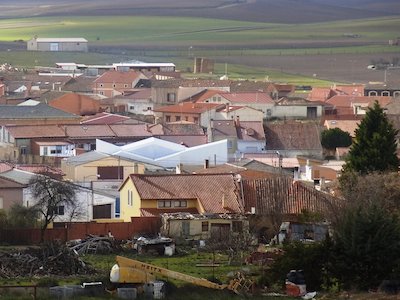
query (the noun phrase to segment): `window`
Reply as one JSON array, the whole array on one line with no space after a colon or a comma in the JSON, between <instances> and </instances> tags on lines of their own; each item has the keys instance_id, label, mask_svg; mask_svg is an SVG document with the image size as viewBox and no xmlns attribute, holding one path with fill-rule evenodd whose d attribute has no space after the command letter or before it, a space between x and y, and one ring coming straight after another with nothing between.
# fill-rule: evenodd
<instances>
[{"instance_id":1,"label":"window","mask_svg":"<svg viewBox=\"0 0 400 300\"><path fill-rule=\"evenodd\" d=\"M133 194L132 190L128 190L128 206L133 206Z\"/></svg>"},{"instance_id":2,"label":"window","mask_svg":"<svg viewBox=\"0 0 400 300\"><path fill-rule=\"evenodd\" d=\"M116 84L113 84L112 87L115 88L116 88Z\"/></svg>"},{"instance_id":3,"label":"window","mask_svg":"<svg viewBox=\"0 0 400 300\"><path fill-rule=\"evenodd\" d=\"M3 199L4 198L0 197L0 209L4 209L3 208L4 203L3 205Z\"/></svg>"},{"instance_id":4,"label":"window","mask_svg":"<svg viewBox=\"0 0 400 300\"><path fill-rule=\"evenodd\" d=\"M233 221L232 224L232 231L235 232L241 233L243 229L242 226L243 228L242 223L242 221Z\"/></svg>"},{"instance_id":5,"label":"window","mask_svg":"<svg viewBox=\"0 0 400 300\"><path fill-rule=\"evenodd\" d=\"M158 201L158 208L170 208L171 206L171 201L167 200L169 201Z\"/></svg>"},{"instance_id":6,"label":"window","mask_svg":"<svg viewBox=\"0 0 400 300\"><path fill-rule=\"evenodd\" d=\"M271 116L272 114L272 110L271 109L267 109L267 113L266 111L267 115L267 116Z\"/></svg>"},{"instance_id":7,"label":"window","mask_svg":"<svg viewBox=\"0 0 400 300\"><path fill-rule=\"evenodd\" d=\"M199 118L198 117L194 117L193 120L194 123L198 124L199 122Z\"/></svg>"},{"instance_id":8,"label":"window","mask_svg":"<svg viewBox=\"0 0 400 300\"><path fill-rule=\"evenodd\" d=\"M175 118L175 122L176 120L177 122L181 120L181 117L180 116L176 116Z\"/></svg>"},{"instance_id":9,"label":"window","mask_svg":"<svg viewBox=\"0 0 400 300\"><path fill-rule=\"evenodd\" d=\"M46 146L44 147L43 148L43 155L46 156L48 155L48 147Z\"/></svg>"},{"instance_id":10,"label":"window","mask_svg":"<svg viewBox=\"0 0 400 300\"><path fill-rule=\"evenodd\" d=\"M176 100L176 94L174 93L168 93L167 96L167 102L175 102Z\"/></svg>"},{"instance_id":11,"label":"window","mask_svg":"<svg viewBox=\"0 0 400 300\"><path fill-rule=\"evenodd\" d=\"M185 121L188 121L189 120L188 116L185 116Z\"/></svg>"},{"instance_id":12,"label":"window","mask_svg":"<svg viewBox=\"0 0 400 300\"><path fill-rule=\"evenodd\" d=\"M217 102L217 97L212 97L212 102Z\"/></svg>"},{"instance_id":13,"label":"window","mask_svg":"<svg viewBox=\"0 0 400 300\"><path fill-rule=\"evenodd\" d=\"M99 84L99 87L103 87L103 84Z\"/></svg>"},{"instance_id":14,"label":"window","mask_svg":"<svg viewBox=\"0 0 400 300\"><path fill-rule=\"evenodd\" d=\"M102 91L99 92L100 95L104 95L104 92Z\"/></svg>"},{"instance_id":15,"label":"window","mask_svg":"<svg viewBox=\"0 0 400 300\"><path fill-rule=\"evenodd\" d=\"M209 222L207 221L203 221L201 225L202 225L202 232L208 232L209 228Z\"/></svg>"},{"instance_id":16,"label":"window","mask_svg":"<svg viewBox=\"0 0 400 300\"><path fill-rule=\"evenodd\" d=\"M166 117L165 115L165 121L167 122L171 122L171 116L167 115Z\"/></svg>"},{"instance_id":17,"label":"window","mask_svg":"<svg viewBox=\"0 0 400 300\"><path fill-rule=\"evenodd\" d=\"M187 207L187 201L183 200L184 201L174 201L174 207Z\"/></svg>"},{"instance_id":18,"label":"window","mask_svg":"<svg viewBox=\"0 0 400 300\"><path fill-rule=\"evenodd\" d=\"M128 88L128 84L124 84L124 88Z\"/></svg>"},{"instance_id":19,"label":"window","mask_svg":"<svg viewBox=\"0 0 400 300\"><path fill-rule=\"evenodd\" d=\"M134 110L134 106L129 106L130 111L131 110Z\"/></svg>"},{"instance_id":20,"label":"window","mask_svg":"<svg viewBox=\"0 0 400 300\"><path fill-rule=\"evenodd\" d=\"M152 107L147 107L147 110L150 111L152 110Z\"/></svg>"},{"instance_id":21,"label":"window","mask_svg":"<svg viewBox=\"0 0 400 300\"><path fill-rule=\"evenodd\" d=\"M21 146L20 149L20 154L22 155L26 155L28 153L27 148L26 146Z\"/></svg>"},{"instance_id":22,"label":"window","mask_svg":"<svg viewBox=\"0 0 400 300\"><path fill-rule=\"evenodd\" d=\"M228 139L227 144L228 149L232 149L233 147L233 143L230 139L229 141Z\"/></svg>"},{"instance_id":23,"label":"window","mask_svg":"<svg viewBox=\"0 0 400 300\"><path fill-rule=\"evenodd\" d=\"M62 205L58 206L57 205L54 209L54 214L57 215L64 215L64 206Z\"/></svg>"}]
</instances>

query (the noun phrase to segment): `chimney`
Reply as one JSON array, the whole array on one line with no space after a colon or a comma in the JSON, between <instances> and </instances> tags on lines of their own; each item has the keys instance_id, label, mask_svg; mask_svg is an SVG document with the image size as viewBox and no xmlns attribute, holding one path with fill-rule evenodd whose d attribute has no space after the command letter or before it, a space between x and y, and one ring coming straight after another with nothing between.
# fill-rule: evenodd
<instances>
[{"instance_id":1,"label":"chimney","mask_svg":"<svg viewBox=\"0 0 400 300\"><path fill-rule=\"evenodd\" d=\"M140 173L139 172L139 168L137 163L134 163L133 169L133 173L136 174Z\"/></svg>"},{"instance_id":2,"label":"chimney","mask_svg":"<svg viewBox=\"0 0 400 300\"><path fill-rule=\"evenodd\" d=\"M227 199L226 201L225 192L222 196L222 202L221 200L222 204L222 208L227 209L229 208L227 204Z\"/></svg>"},{"instance_id":3,"label":"chimney","mask_svg":"<svg viewBox=\"0 0 400 300\"><path fill-rule=\"evenodd\" d=\"M180 163L176 165L176 174L181 174L182 170L182 166L184 166Z\"/></svg>"},{"instance_id":4,"label":"chimney","mask_svg":"<svg viewBox=\"0 0 400 300\"><path fill-rule=\"evenodd\" d=\"M204 169L208 169L209 167L209 161L210 160L206 159L204 161Z\"/></svg>"}]
</instances>

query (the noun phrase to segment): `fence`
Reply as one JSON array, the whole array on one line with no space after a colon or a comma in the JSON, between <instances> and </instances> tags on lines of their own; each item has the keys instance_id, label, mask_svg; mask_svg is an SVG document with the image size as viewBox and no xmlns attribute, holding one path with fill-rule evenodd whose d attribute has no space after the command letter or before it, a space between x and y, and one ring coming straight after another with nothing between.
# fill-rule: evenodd
<instances>
[{"instance_id":1,"label":"fence","mask_svg":"<svg viewBox=\"0 0 400 300\"><path fill-rule=\"evenodd\" d=\"M144 217L138 218L131 218L131 222L109 223L84 222L78 223L68 223L58 224L63 226L45 230L44 241L59 240L63 242L74 239L80 239L85 238L88 234L99 235L107 235L110 231L114 237L119 240L132 239L133 236L143 234L154 234L158 233L161 226L161 221L159 217ZM0 229L0 241L3 243L14 244L25 244L27 245L40 243L41 235L41 229Z\"/></svg>"}]
</instances>

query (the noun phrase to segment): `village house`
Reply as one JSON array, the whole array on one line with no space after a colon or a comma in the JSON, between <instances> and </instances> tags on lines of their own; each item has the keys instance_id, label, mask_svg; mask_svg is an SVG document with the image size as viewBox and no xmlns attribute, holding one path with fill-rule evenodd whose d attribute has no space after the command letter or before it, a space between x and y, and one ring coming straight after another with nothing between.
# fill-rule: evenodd
<instances>
[{"instance_id":1,"label":"village house","mask_svg":"<svg viewBox=\"0 0 400 300\"><path fill-rule=\"evenodd\" d=\"M262 122L264 118L264 115L262 111L246 106L231 106L227 104L222 107L219 107L216 111L214 120L235 120L238 118L242 121L255 121Z\"/></svg>"},{"instance_id":2,"label":"village house","mask_svg":"<svg viewBox=\"0 0 400 300\"><path fill-rule=\"evenodd\" d=\"M112 97L123 94L127 91L130 91L134 89L141 79L147 79L142 73L135 71L121 71L111 70L104 73L99 77L93 81L93 93L108 97Z\"/></svg>"},{"instance_id":3,"label":"village house","mask_svg":"<svg viewBox=\"0 0 400 300\"><path fill-rule=\"evenodd\" d=\"M167 123L172 122L177 122L181 121L192 122L201 126L205 127L209 126L210 122L216 115L216 110L222 105L213 103L197 103L183 102L178 104L160 107L154 109L154 114L156 119L156 123L160 122L159 121Z\"/></svg>"},{"instance_id":4,"label":"village house","mask_svg":"<svg viewBox=\"0 0 400 300\"><path fill-rule=\"evenodd\" d=\"M192 102L190 98L201 92L206 90L230 91L230 81L226 80L215 80L193 79L174 79L172 80L151 80L151 97L154 103L156 108L163 105L167 105L176 104L185 100L189 99L188 102Z\"/></svg>"},{"instance_id":5,"label":"village house","mask_svg":"<svg viewBox=\"0 0 400 300\"><path fill-rule=\"evenodd\" d=\"M236 157L240 157L242 153L261 153L265 151L266 143L266 138L262 122L252 121L242 122L238 117L234 120L213 120L207 130L209 141L227 140L228 146L228 151L230 158Z\"/></svg>"},{"instance_id":6,"label":"village house","mask_svg":"<svg viewBox=\"0 0 400 300\"><path fill-rule=\"evenodd\" d=\"M61 110L67 112L77 115L83 116L88 115L94 115L99 112L100 108L99 101L87 96L75 93L68 93L49 102L50 106Z\"/></svg>"},{"instance_id":7,"label":"village house","mask_svg":"<svg viewBox=\"0 0 400 300\"><path fill-rule=\"evenodd\" d=\"M265 128L266 144L266 153L271 154L279 153L278 156L295 158L299 155L318 158L322 158L322 148L320 139L320 135L322 128L318 124L311 122L306 122L293 121L289 122L281 122L267 123Z\"/></svg>"},{"instance_id":8,"label":"village house","mask_svg":"<svg viewBox=\"0 0 400 300\"><path fill-rule=\"evenodd\" d=\"M67 207L63 205L56 207L57 215L54 221L57 222L67 222L71 221L76 222L89 222L95 219L104 218L114 218L116 209L116 199L113 195L69 183L65 184L71 184L75 189L75 207ZM37 203L37 199L33 198L29 183L36 176L44 176L16 169L14 169L6 172L0 173L0 179L6 180L18 184L13 187L14 191L4 199L9 204L13 204L18 203L26 207L31 207ZM17 195L22 195L22 198L11 198Z\"/></svg>"},{"instance_id":9,"label":"village house","mask_svg":"<svg viewBox=\"0 0 400 300\"><path fill-rule=\"evenodd\" d=\"M309 101L299 97L283 97L276 101L274 106L269 110L267 110L267 118L270 119L316 119L321 118L324 112L324 103L316 101Z\"/></svg>"},{"instance_id":10,"label":"village house","mask_svg":"<svg viewBox=\"0 0 400 300\"><path fill-rule=\"evenodd\" d=\"M389 83L389 84L385 83L382 83L378 84L368 84L365 86L364 95L367 96L388 96L396 98L396 97L400 97L400 85L398 84Z\"/></svg>"},{"instance_id":11,"label":"village house","mask_svg":"<svg viewBox=\"0 0 400 300\"><path fill-rule=\"evenodd\" d=\"M133 217L138 216L158 216L162 213L181 212L186 212L198 214L237 214L243 212L239 191L240 191L237 180L233 174L198 174L184 175L180 174L170 175L136 175L132 174L123 182L120 188L121 210L121 219L127 222Z\"/></svg>"}]
</instances>

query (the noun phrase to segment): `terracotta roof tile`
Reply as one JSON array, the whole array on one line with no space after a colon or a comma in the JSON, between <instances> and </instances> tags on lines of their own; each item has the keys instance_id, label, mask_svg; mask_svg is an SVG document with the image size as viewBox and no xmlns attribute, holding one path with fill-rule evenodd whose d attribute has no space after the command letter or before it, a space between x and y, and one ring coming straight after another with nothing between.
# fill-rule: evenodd
<instances>
[{"instance_id":1,"label":"terracotta roof tile","mask_svg":"<svg viewBox=\"0 0 400 300\"><path fill-rule=\"evenodd\" d=\"M362 121L360 120L326 120L324 124L324 125L327 129L338 128L346 132L348 132L353 138L355 135L355 131L358 127L358 124Z\"/></svg>"},{"instance_id":2,"label":"terracotta roof tile","mask_svg":"<svg viewBox=\"0 0 400 300\"><path fill-rule=\"evenodd\" d=\"M78 115L91 115L96 114L99 110L100 106L98 101L90 97L83 95L75 93L68 93L60 97L51 101L49 105L55 108L71 113Z\"/></svg>"},{"instance_id":3,"label":"terracotta roof tile","mask_svg":"<svg viewBox=\"0 0 400 300\"><path fill-rule=\"evenodd\" d=\"M238 134L238 138L245 141L262 141L266 139L264 130L262 122L250 121L240 121L240 126L238 126L237 130Z\"/></svg>"},{"instance_id":4,"label":"terracotta roof tile","mask_svg":"<svg viewBox=\"0 0 400 300\"><path fill-rule=\"evenodd\" d=\"M320 128L318 125L311 123L289 122L287 123L271 123L267 124L265 132L266 135L267 145L266 149L271 150L323 150L320 141Z\"/></svg>"},{"instance_id":5,"label":"terracotta roof tile","mask_svg":"<svg viewBox=\"0 0 400 300\"><path fill-rule=\"evenodd\" d=\"M130 84L134 81L139 78L141 74L140 72L132 71L121 72L113 70L111 70L104 73L93 82L96 83L123 83Z\"/></svg>"},{"instance_id":6,"label":"terracotta roof tile","mask_svg":"<svg viewBox=\"0 0 400 300\"><path fill-rule=\"evenodd\" d=\"M187 146L188 147L192 147L207 144L207 135L162 135L158 137L159 139Z\"/></svg>"},{"instance_id":7,"label":"terracotta roof tile","mask_svg":"<svg viewBox=\"0 0 400 300\"><path fill-rule=\"evenodd\" d=\"M33 138L50 137L54 138L55 137L66 137L66 134L62 126L54 125L39 125L35 126L27 125L17 125L13 126L6 126L7 129L14 138Z\"/></svg>"},{"instance_id":8,"label":"terracotta roof tile","mask_svg":"<svg viewBox=\"0 0 400 300\"><path fill-rule=\"evenodd\" d=\"M262 92L242 92L240 93L220 93L221 96L233 104L238 103L254 103L252 104L258 103L273 104L274 102L272 98L267 94Z\"/></svg>"},{"instance_id":9,"label":"terracotta roof tile","mask_svg":"<svg viewBox=\"0 0 400 300\"><path fill-rule=\"evenodd\" d=\"M128 137L132 136L145 137L151 137L152 133L148 130L148 125L146 124L136 124L138 125L132 124L127 125L123 124L112 124L114 125L109 125L110 129L114 132L116 136L121 137Z\"/></svg>"},{"instance_id":10,"label":"terracotta roof tile","mask_svg":"<svg viewBox=\"0 0 400 300\"><path fill-rule=\"evenodd\" d=\"M136 187L141 199L150 200L167 200L180 199L185 200L194 199L198 199L206 213L240 213L242 210L239 202L238 187L233 174L209 174L187 175L141 175L131 174L130 178Z\"/></svg>"},{"instance_id":11,"label":"terracotta roof tile","mask_svg":"<svg viewBox=\"0 0 400 300\"><path fill-rule=\"evenodd\" d=\"M83 124L110 124L123 123L126 121L131 120L129 117L125 116L103 112L90 116L86 116L81 122Z\"/></svg>"},{"instance_id":12,"label":"terracotta roof tile","mask_svg":"<svg viewBox=\"0 0 400 300\"><path fill-rule=\"evenodd\" d=\"M198 114L209 111L213 109L217 109L221 104L206 103L196 103L182 102L182 103L174 105L170 105L157 108L154 109L154 112L160 112L179 113L191 113Z\"/></svg>"}]
</instances>

